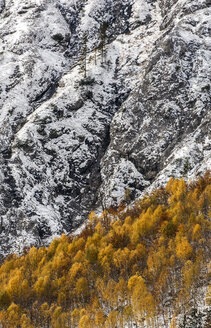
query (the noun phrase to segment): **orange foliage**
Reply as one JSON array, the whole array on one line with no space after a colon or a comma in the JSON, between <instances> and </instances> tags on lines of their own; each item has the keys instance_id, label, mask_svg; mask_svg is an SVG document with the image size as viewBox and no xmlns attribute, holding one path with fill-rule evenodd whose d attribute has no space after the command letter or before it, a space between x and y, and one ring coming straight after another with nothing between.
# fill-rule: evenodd
<instances>
[{"instance_id":1,"label":"orange foliage","mask_svg":"<svg viewBox=\"0 0 211 328\"><path fill-rule=\"evenodd\" d=\"M84 327L89 328L132 327L132 322L139 323L144 321L149 327L153 327L156 317L162 313L165 323L169 316L168 307L163 307L162 302L171 295L171 302L177 308L184 303L187 295L195 295L199 281L204 279L206 263L209 258L209 246L206 242L210 236L210 203L211 197L210 176L208 172L196 182L188 185L183 179L170 179L166 187L155 191L151 194L136 202L133 208L127 209L123 203L118 210L111 209L103 212L100 217L92 212L86 227L80 235L75 237L62 235L54 240L48 248L37 249L33 247L21 257L10 255L0 267L0 325L4 328L50 328L73 328ZM176 314L169 323L172 328L176 326ZM210 288L207 297L207 303L210 303Z\"/></svg>"}]
</instances>

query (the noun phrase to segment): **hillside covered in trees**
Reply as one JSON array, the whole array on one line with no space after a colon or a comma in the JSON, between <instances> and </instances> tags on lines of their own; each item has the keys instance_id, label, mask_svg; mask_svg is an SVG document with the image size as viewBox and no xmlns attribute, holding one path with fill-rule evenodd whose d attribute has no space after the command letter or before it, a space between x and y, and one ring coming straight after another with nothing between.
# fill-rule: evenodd
<instances>
[{"instance_id":1,"label":"hillside covered in trees","mask_svg":"<svg viewBox=\"0 0 211 328\"><path fill-rule=\"evenodd\" d=\"M103 212L99 218L93 211L89 217L89 221L85 229L76 237L63 235L52 242L49 247L32 248L26 251L22 256L10 255L0 267L0 327L5 328L69 328L96 328L169 327L173 328L210 327L210 313L208 309L211 298L210 290L208 287L210 222L209 223L211 192L211 177L209 171L195 182L187 184L183 179L170 179L165 188L158 189L129 207L122 203L117 210L111 209Z\"/></svg>"}]
</instances>

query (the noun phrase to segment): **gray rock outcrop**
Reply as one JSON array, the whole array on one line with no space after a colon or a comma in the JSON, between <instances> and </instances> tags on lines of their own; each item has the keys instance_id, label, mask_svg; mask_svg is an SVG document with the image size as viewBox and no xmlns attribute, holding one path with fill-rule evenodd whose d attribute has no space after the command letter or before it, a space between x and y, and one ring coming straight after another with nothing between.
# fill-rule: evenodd
<instances>
[{"instance_id":1,"label":"gray rock outcrop","mask_svg":"<svg viewBox=\"0 0 211 328\"><path fill-rule=\"evenodd\" d=\"M131 201L152 188L166 182L170 176L192 178L210 168L210 100L211 26L210 22L211 2L206 0L125 0L121 1L101 0L38 0L28 1L8 0L0 2L0 198L0 252L2 256L11 252L22 250L24 246L47 244L56 235L74 230L87 218L87 214L93 209L99 210L105 207L115 206L127 196Z\"/></svg>"}]
</instances>

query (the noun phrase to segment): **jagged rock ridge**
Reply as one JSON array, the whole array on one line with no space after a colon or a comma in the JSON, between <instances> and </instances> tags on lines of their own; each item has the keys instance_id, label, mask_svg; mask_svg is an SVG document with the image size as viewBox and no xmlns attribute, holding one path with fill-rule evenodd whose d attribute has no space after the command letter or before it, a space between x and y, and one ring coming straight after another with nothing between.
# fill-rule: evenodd
<instances>
[{"instance_id":1,"label":"jagged rock ridge","mask_svg":"<svg viewBox=\"0 0 211 328\"><path fill-rule=\"evenodd\" d=\"M23 249L23 245L48 243L55 235L73 230L83 222L90 210L115 205L127 195L132 200L150 187L166 181L170 175L192 177L210 167L210 138L209 133L210 111L210 62L211 58L210 19L210 1L126 0L122 1L100 0L49 0L29 1L7 0L0 2L1 19L0 24L0 66L1 70L0 95L0 139L1 155L0 159L1 237L0 245L2 254ZM85 78L83 53L85 31L88 37L86 59L87 73ZM103 50L101 30L107 24Z\"/></svg>"}]
</instances>

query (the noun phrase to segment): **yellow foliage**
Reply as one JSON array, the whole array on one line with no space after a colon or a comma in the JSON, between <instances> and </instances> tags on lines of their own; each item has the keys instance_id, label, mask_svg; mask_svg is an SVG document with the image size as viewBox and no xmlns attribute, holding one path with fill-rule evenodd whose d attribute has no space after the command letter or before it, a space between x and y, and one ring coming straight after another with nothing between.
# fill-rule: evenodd
<instances>
[{"instance_id":1,"label":"yellow foliage","mask_svg":"<svg viewBox=\"0 0 211 328\"><path fill-rule=\"evenodd\" d=\"M89 293L88 283L86 278L82 277L80 279L79 277L76 283L76 293L79 297L80 296L86 297Z\"/></svg>"},{"instance_id":2,"label":"yellow foliage","mask_svg":"<svg viewBox=\"0 0 211 328\"><path fill-rule=\"evenodd\" d=\"M116 327L116 326L118 322L119 315L118 311L114 310L110 311L110 312L105 323L105 328L112 328Z\"/></svg>"},{"instance_id":3,"label":"yellow foliage","mask_svg":"<svg viewBox=\"0 0 211 328\"><path fill-rule=\"evenodd\" d=\"M79 324L78 328L93 328L93 326L89 316L87 315L83 315L80 320L79 323Z\"/></svg>"},{"instance_id":4,"label":"yellow foliage","mask_svg":"<svg viewBox=\"0 0 211 328\"><path fill-rule=\"evenodd\" d=\"M140 276L135 275L130 278L128 282L128 288L131 292L131 297L133 312L137 315L137 319L143 316L147 316L147 317L153 314L155 307L155 303L153 297L147 290L144 279Z\"/></svg>"},{"instance_id":5,"label":"yellow foliage","mask_svg":"<svg viewBox=\"0 0 211 328\"><path fill-rule=\"evenodd\" d=\"M98 216L92 211L89 215L89 223L91 226L95 226L99 220Z\"/></svg>"},{"instance_id":6,"label":"yellow foliage","mask_svg":"<svg viewBox=\"0 0 211 328\"><path fill-rule=\"evenodd\" d=\"M106 319L106 317L102 309L98 310L97 311L95 314L95 320L94 320L96 327L100 328L104 326L103 325Z\"/></svg>"},{"instance_id":7,"label":"yellow foliage","mask_svg":"<svg viewBox=\"0 0 211 328\"><path fill-rule=\"evenodd\" d=\"M125 247L124 249L118 249L113 255L113 260L116 267L119 268L124 267L124 268L128 266L129 262L128 261L130 256L130 252L128 248Z\"/></svg>"},{"instance_id":8,"label":"yellow foliage","mask_svg":"<svg viewBox=\"0 0 211 328\"><path fill-rule=\"evenodd\" d=\"M176 250L176 254L178 258L184 260L189 259L193 252L193 250L190 244L187 239L187 237L182 237L180 241L177 245Z\"/></svg>"},{"instance_id":9,"label":"yellow foliage","mask_svg":"<svg viewBox=\"0 0 211 328\"><path fill-rule=\"evenodd\" d=\"M176 315L174 314L171 321L170 328L178 328L176 324Z\"/></svg>"},{"instance_id":10,"label":"yellow foliage","mask_svg":"<svg viewBox=\"0 0 211 328\"><path fill-rule=\"evenodd\" d=\"M184 284L187 288L188 289L189 289L193 281L194 277L194 265L189 259L185 264L184 268L183 269Z\"/></svg>"},{"instance_id":11,"label":"yellow foliage","mask_svg":"<svg viewBox=\"0 0 211 328\"><path fill-rule=\"evenodd\" d=\"M42 247L38 249L32 247L29 252L19 257L15 255L9 256L0 267L0 327L5 328L36 328L41 327L64 328L108 328L132 326L132 322L149 327L156 327L156 316L160 319L163 315L167 321L166 325L176 328L177 318L175 314L170 323L165 312L171 312L167 305L163 308L164 300L168 299L171 292L172 304L175 304L175 310L188 303L190 297L198 293L197 284L199 279L205 280L205 267L210 255L210 251L208 241L210 237L210 224L209 220L211 195L210 177L209 172L195 183L188 184L182 179L170 179L165 189L155 190L151 195L147 195L128 209L124 206L120 206L118 210L111 209L103 212L99 218L93 211L90 215L88 227L77 237L63 235L52 242L48 248ZM210 304L210 285L205 300Z\"/></svg>"},{"instance_id":12,"label":"yellow foliage","mask_svg":"<svg viewBox=\"0 0 211 328\"><path fill-rule=\"evenodd\" d=\"M39 277L37 281L34 286L34 289L38 297L47 297L50 291L50 287L51 283L50 276L45 276L43 277Z\"/></svg>"},{"instance_id":13,"label":"yellow foliage","mask_svg":"<svg viewBox=\"0 0 211 328\"><path fill-rule=\"evenodd\" d=\"M196 224L193 229L193 238L192 236L193 240L198 240L201 236L201 228L199 224Z\"/></svg>"},{"instance_id":14,"label":"yellow foliage","mask_svg":"<svg viewBox=\"0 0 211 328\"><path fill-rule=\"evenodd\" d=\"M11 326L8 327L14 327L19 325L20 323L20 313L21 311L20 306L14 303L12 303L9 307L7 311L7 320L8 322Z\"/></svg>"},{"instance_id":15,"label":"yellow foliage","mask_svg":"<svg viewBox=\"0 0 211 328\"><path fill-rule=\"evenodd\" d=\"M70 279L75 279L77 276L84 275L84 268L82 263L81 263L75 262L77 263L73 263L69 271Z\"/></svg>"},{"instance_id":16,"label":"yellow foliage","mask_svg":"<svg viewBox=\"0 0 211 328\"><path fill-rule=\"evenodd\" d=\"M71 322L72 326L78 327L77 326L79 325L77 325L80 319L80 310L77 308L76 308L72 311L71 316Z\"/></svg>"},{"instance_id":17,"label":"yellow foliage","mask_svg":"<svg viewBox=\"0 0 211 328\"><path fill-rule=\"evenodd\" d=\"M33 325L31 323L30 317L29 319L26 315L27 314L23 314L20 321L21 325L21 328L33 328Z\"/></svg>"}]
</instances>

